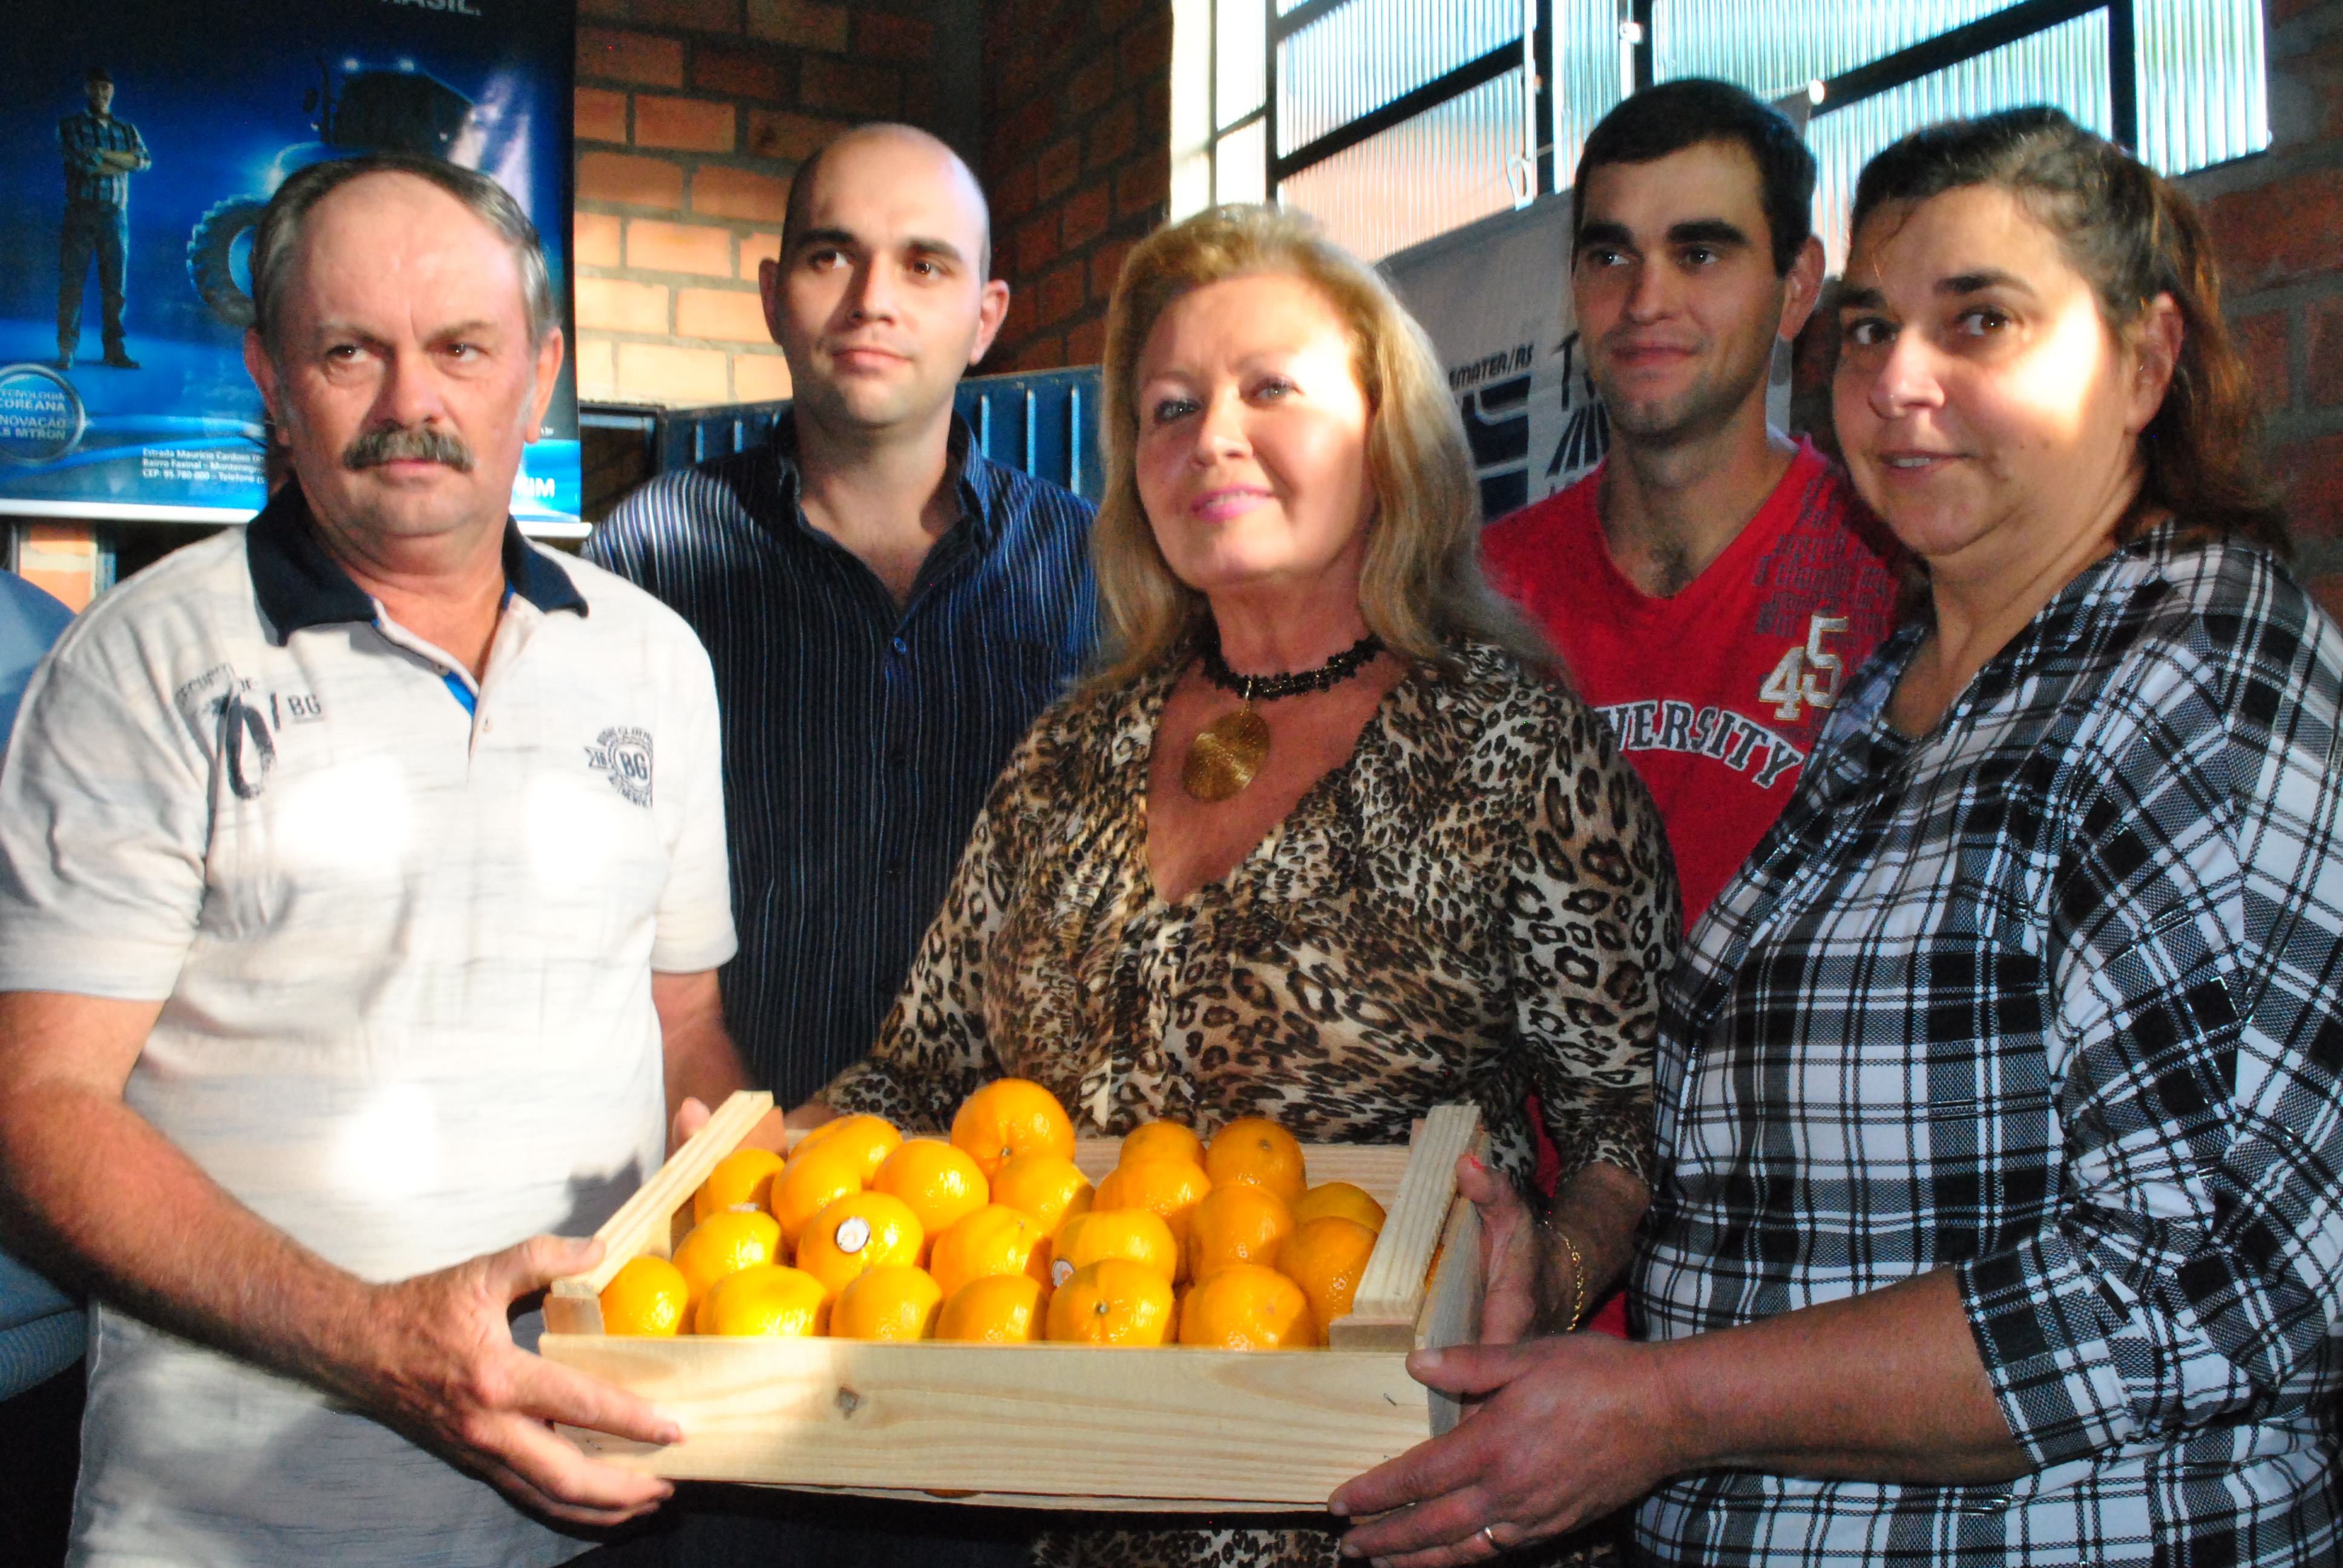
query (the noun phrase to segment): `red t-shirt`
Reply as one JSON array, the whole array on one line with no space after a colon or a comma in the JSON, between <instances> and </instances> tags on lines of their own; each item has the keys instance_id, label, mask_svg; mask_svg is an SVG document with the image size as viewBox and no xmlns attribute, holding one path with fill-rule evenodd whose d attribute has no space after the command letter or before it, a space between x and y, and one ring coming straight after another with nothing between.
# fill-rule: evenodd
<instances>
[{"instance_id":1,"label":"red t-shirt","mask_svg":"<svg viewBox=\"0 0 2343 1568\"><path fill-rule=\"evenodd\" d=\"M1837 469L1805 441L1755 517L1698 578L1671 598L1648 598L1621 574L1609 557L1599 522L1599 468L1565 489L1490 526L1483 539L1491 580L1528 612L1560 654L1581 698L1604 713L1656 802L1676 861L1687 930L1726 885L1785 806L1825 714L1846 678L1891 629L1896 595L1892 539ZM1624 1294L1614 1294L1591 1319L1589 1328L1624 1338ZM1537 1184L1549 1192L1560 1171L1540 1127Z\"/></svg>"},{"instance_id":2,"label":"red t-shirt","mask_svg":"<svg viewBox=\"0 0 2343 1568\"><path fill-rule=\"evenodd\" d=\"M1669 598L1645 597L1611 562L1598 518L1599 471L1490 528L1483 547L1492 581L1523 607L1554 643L1583 699L1604 712L1658 806L1676 862L1687 929L1725 888L1787 803L1827 710L1849 676L1891 629L1896 592L1893 542L1841 472L1805 442L1759 512L1696 580Z\"/></svg>"}]
</instances>

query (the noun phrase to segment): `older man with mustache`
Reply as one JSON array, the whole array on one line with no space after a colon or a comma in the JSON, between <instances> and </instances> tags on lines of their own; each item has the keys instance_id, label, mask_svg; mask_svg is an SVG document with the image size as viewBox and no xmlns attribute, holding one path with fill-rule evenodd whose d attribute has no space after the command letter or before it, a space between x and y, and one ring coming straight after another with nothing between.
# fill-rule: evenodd
<instances>
[{"instance_id":1,"label":"older man with mustache","mask_svg":"<svg viewBox=\"0 0 2343 1568\"><path fill-rule=\"evenodd\" d=\"M714 687L705 652L679 619L630 584L529 546L507 515L513 476L548 403L563 347L533 226L491 181L447 166L387 156L316 166L286 182L256 234L247 358L294 475L248 528L183 550L93 606L36 674L0 780L0 1215L6 1240L94 1300L75 1563L553 1564L592 1544L547 1523L612 1524L658 1505L666 1485L583 1459L548 1422L669 1441L674 1423L640 1401L529 1355L518 1299L598 1259L588 1235L661 1160L670 1115L740 1081L713 976L732 951Z\"/></svg>"}]
</instances>

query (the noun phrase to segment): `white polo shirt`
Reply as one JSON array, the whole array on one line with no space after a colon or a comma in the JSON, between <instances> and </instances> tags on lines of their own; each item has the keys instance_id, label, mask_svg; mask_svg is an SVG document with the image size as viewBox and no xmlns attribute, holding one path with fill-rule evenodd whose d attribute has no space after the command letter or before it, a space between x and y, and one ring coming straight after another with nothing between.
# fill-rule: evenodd
<instances>
[{"instance_id":1,"label":"white polo shirt","mask_svg":"<svg viewBox=\"0 0 2343 1568\"><path fill-rule=\"evenodd\" d=\"M315 543L297 487L288 486L251 525L182 550L106 596L75 624L35 678L0 773L0 987L165 1003L125 1091L127 1101L238 1200L334 1263L375 1282L431 1271L543 1232L589 1234L661 1161L663 1066L650 975L710 970L732 955L715 690L706 653L679 618L622 579L506 536L508 598L478 689L454 659L390 622ZM511 1509L493 1490L310 1391L104 1310L95 1315L75 1563L550 1563L585 1549Z\"/></svg>"}]
</instances>

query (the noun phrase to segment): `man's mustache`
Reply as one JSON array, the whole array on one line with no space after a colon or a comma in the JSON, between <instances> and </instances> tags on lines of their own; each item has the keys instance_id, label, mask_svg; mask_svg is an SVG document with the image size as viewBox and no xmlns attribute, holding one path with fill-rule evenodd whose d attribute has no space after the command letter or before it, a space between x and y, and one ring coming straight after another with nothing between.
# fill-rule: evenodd
<instances>
[{"instance_id":1,"label":"man's mustache","mask_svg":"<svg viewBox=\"0 0 2343 1568\"><path fill-rule=\"evenodd\" d=\"M474 465L473 454L459 436L434 426L393 427L367 431L352 440L340 457L346 469L357 471L393 462L423 461L446 465L459 473L470 473Z\"/></svg>"}]
</instances>

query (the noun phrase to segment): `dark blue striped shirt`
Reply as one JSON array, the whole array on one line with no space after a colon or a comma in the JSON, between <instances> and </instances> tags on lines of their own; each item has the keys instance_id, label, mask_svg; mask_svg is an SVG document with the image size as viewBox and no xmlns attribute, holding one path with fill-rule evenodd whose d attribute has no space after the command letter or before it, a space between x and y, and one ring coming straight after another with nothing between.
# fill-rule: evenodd
<instances>
[{"instance_id":1,"label":"dark blue striped shirt","mask_svg":"<svg viewBox=\"0 0 2343 1568\"><path fill-rule=\"evenodd\" d=\"M58 135L68 201L126 206L127 172L112 169L96 156L102 151L136 153L136 168L142 171L151 166L151 157L134 125L116 116L100 117L85 110L60 120Z\"/></svg>"},{"instance_id":2,"label":"dark blue striped shirt","mask_svg":"<svg viewBox=\"0 0 2343 1568\"><path fill-rule=\"evenodd\" d=\"M1031 721L1088 660L1093 638L1092 580L1086 545L1092 507L1066 490L985 459L955 418L961 520L936 542L903 608L858 558L806 523L799 507L794 424L785 416L767 446L655 478L624 500L583 548L587 558L635 581L679 612L712 656L723 719L727 815L739 955L720 974L728 1025L754 1079L793 1105L866 1054L904 979L992 782Z\"/></svg>"}]
</instances>

